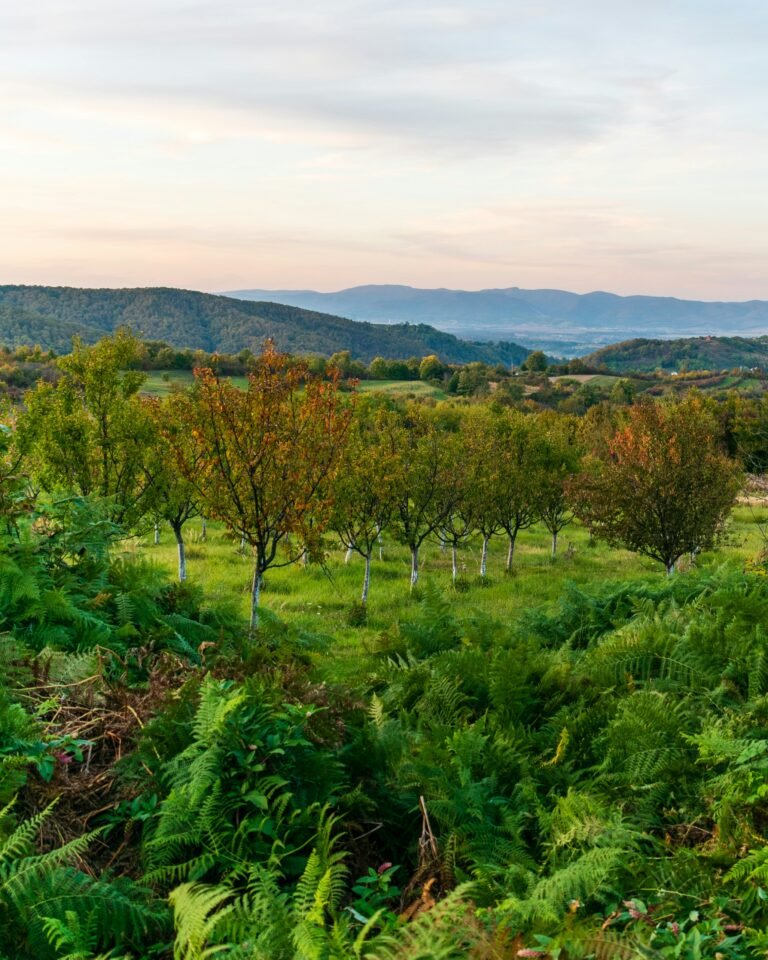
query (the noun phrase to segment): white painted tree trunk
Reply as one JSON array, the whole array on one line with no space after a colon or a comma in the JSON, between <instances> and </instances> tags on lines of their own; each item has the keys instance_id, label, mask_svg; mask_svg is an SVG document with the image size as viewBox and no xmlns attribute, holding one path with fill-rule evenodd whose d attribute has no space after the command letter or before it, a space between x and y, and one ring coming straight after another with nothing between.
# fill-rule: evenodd
<instances>
[{"instance_id":1,"label":"white painted tree trunk","mask_svg":"<svg viewBox=\"0 0 768 960\"><path fill-rule=\"evenodd\" d=\"M160 541L160 534L159 523L156 522L154 526L154 545L158 545Z\"/></svg>"},{"instance_id":2,"label":"white painted tree trunk","mask_svg":"<svg viewBox=\"0 0 768 960\"><path fill-rule=\"evenodd\" d=\"M381 533L381 527L377 525L377 538L378 546L379 560L382 561L383 559L383 539Z\"/></svg>"},{"instance_id":3,"label":"white painted tree trunk","mask_svg":"<svg viewBox=\"0 0 768 960\"><path fill-rule=\"evenodd\" d=\"M455 587L457 579L458 573L457 546L455 541L453 541L452 546L452 582Z\"/></svg>"},{"instance_id":4,"label":"white painted tree trunk","mask_svg":"<svg viewBox=\"0 0 768 960\"><path fill-rule=\"evenodd\" d=\"M344 561L345 565L348 565L352 557L354 550L354 546L350 545L347 549L345 555Z\"/></svg>"},{"instance_id":5,"label":"white painted tree trunk","mask_svg":"<svg viewBox=\"0 0 768 960\"><path fill-rule=\"evenodd\" d=\"M487 559L489 538L484 535L482 543L481 555L480 570L480 576L484 578L486 576L487 568Z\"/></svg>"},{"instance_id":6,"label":"white painted tree trunk","mask_svg":"<svg viewBox=\"0 0 768 960\"><path fill-rule=\"evenodd\" d=\"M411 590L417 584L419 575L418 547L412 547L411 552L411 565L410 584Z\"/></svg>"},{"instance_id":7,"label":"white painted tree trunk","mask_svg":"<svg viewBox=\"0 0 768 960\"><path fill-rule=\"evenodd\" d=\"M441 552L445 551L447 546L447 542L445 537L441 532L439 535L439 548Z\"/></svg>"},{"instance_id":8,"label":"white painted tree trunk","mask_svg":"<svg viewBox=\"0 0 768 960\"><path fill-rule=\"evenodd\" d=\"M675 565L674 561L667 564L666 567L666 573L669 578L675 573Z\"/></svg>"},{"instance_id":9,"label":"white painted tree trunk","mask_svg":"<svg viewBox=\"0 0 768 960\"><path fill-rule=\"evenodd\" d=\"M362 605L366 605L367 601L370 583L371 557L371 552L369 551L365 558L365 570L362 591L361 600Z\"/></svg>"},{"instance_id":10,"label":"white painted tree trunk","mask_svg":"<svg viewBox=\"0 0 768 960\"><path fill-rule=\"evenodd\" d=\"M251 588L251 598L250 627L252 630L258 627L258 611L262 581L262 576L259 567L259 561L257 556L254 563L254 569Z\"/></svg>"},{"instance_id":11,"label":"white painted tree trunk","mask_svg":"<svg viewBox=\"0 0 768 960\"><path fill-rule=\"evenodd\" d=\"M186 581L187 577L186 559L185 550L185 545L181 528L173 530L177 542L178 564L178 578L180 582Z\"/></svg>"}]
</instances>

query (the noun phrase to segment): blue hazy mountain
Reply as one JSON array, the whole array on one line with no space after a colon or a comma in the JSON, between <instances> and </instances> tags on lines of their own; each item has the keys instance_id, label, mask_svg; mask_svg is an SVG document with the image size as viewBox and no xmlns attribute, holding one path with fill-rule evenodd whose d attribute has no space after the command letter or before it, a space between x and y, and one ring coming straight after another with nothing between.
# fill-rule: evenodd
<instances>
[{"instance_id":1,"label":"blue hazy mountain","mask_svg":"<svg viewBox=\"0 0 768 960\"><path fill-rule=\"evenodd\" d=\"M579 294L553 289L524 289L516 287L470 291L443 289L423 289L400 285L364 285L329 293L306 290L241 290L228 292L229 296L250 300L271 301L311 310L327 312L357 320L379 323L424 323L463 338L475 340L510 340L573 356L607 344L638 337L671 338L685 336L727 335L752 337L768 333L768 301L755 300L743 302L713 302L649 296L624 296L603 292Z\"/></svg>"}]
</instances>

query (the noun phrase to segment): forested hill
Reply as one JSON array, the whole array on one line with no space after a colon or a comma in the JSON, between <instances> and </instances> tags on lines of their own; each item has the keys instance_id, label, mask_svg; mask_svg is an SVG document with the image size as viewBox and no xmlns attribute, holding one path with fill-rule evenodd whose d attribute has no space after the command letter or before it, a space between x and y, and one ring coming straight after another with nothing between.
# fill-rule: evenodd
<instances>
[{"instance_id":1,"label":"forested hill","mask_svg":"<svg viewBox=\"0 0 768 960\"><path fill-rule=\"evenodd\" d=\"M753 338L731 337L700 337L669 340L651 339L632 339L603 348L583 358L587 364L597 366L603 365L614 372L637 371L652 371L659 368L668 371L691 370L722 370L740 367L768 369L768 336Z\"/></svg>"},{"instance_id":2,"label":"forested hill","mask_svg":"<svg viewBox=\"0 0 768 960\"><path fill-rule=\"evenodd\" d=\"M171 288L109 289L0 285L0 343L10 347L31 343L68 353L74 334L91 343L124 324L144 338L159 339L179 347L236 353L244 348L259 349L266 338L273 338L278 348L289 352L330 354L349 349L354 357L369 362L373 357L398 358L436 354L446 362L464 363L474 361L520 363L530 350L513 343L485 343L465 341L424 324L384 325L354 321L336 316L268 302L248 302L227 297Z\"/></svg>"}]
</instances>

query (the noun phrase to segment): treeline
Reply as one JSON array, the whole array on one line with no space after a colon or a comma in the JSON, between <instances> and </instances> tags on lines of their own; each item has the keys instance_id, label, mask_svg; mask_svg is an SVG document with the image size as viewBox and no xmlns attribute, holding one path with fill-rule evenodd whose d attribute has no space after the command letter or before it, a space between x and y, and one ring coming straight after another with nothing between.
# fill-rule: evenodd
<instances>
[{"instance_id":1,"label":"treeline","mask_svg":"<svg viewBox=\"0 0 768 960\"><path fill-rule=\"evenodd\" d=\"M706 336L675 339L634 339L604 347L584 359L589 364L606 367L616 373L663 370L681 372L696 370L718 371L739 368L764 372L768 366L768 337L747 338L743 337Z\"/></svg>"},{"instance_id":2,"label":"treeline","mask_svg":"<svg viewBox=\"0 0 768 960\"><path fill-rule=\"evenodd\" d=\"M472 405L404 403L342 393L340 368L329 366L315 377L307 364L268 347L252 364L245 390L208 368L197 370L194 386L159 400L141 396L142 372L134 369L142 345L125 333L59 360L60 378L30 391L17 421L15 447L35 485L47 491L98 497L110 506L110 519L129 532L162 522L171 526L179 546L179 579L186 578L184 525L197 514L218 519L253 552L252 623L256 622L261 583L269 568L321 557L331 535L367 561L360 603L366 604L374 546L385 533L409 548L412 586L418 581L420 548L432 538L452 548L457 577L456 550L472 536L481 536L480 576L485 576L488 544L492 537L508 538L507 573L511 571L518 534L539 521L551 532L554 557L560 531L579 516L595 535L659 560L670 572L681 555L709 548L722 528L738 488L740 465L728 452L720 410L693 394L674 404L652 402L592 407L583 419L551 411L521 411L495 403ZM759 456L761 420L752 421L747 407L733 414L729 438L753 459Z\"/></svg>"}]
</instances>

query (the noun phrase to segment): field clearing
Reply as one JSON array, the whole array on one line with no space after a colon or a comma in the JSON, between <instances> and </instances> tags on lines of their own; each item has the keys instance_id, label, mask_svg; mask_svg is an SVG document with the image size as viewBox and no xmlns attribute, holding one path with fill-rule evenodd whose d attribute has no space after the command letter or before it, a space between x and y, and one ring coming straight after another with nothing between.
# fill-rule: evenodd
<instances>
[{"instance_id":1,"label":"field clearing","mask_svg":"<svg viewBox=\"0 0 768 960\"><path fill-rule=\"evenodd\" d=\"M506 538L491 539L486 582L478 577L480 541L470 541L459 553L461 583L456 591L451 585L451 554L436 543L426 543L422 551L421 590L429 584L439 589L460 616L510 622L535 606L554 604L571 583L592 593L612 582L665 577L661 565L632 553L590 541L587 529L575 522L560 534L558 557L550 559L550 534L540 525L519 535L513 576L505 575ZM413 611L419 591L413 597L409 590L409 557L407 549L385 536L382 561L374 556L366 626L350 626L348 615L358 600L363 576L363 560L356 553L346 565L343 551L330 540L325 566L295 564L267 572L262 597L263 607L301 629L327 636L332 641L333 657L323 658L335 677L353 669L353 660L374 646ZM252 560L219 524L209 523L207 542L200 540L201 521L196 518L185 527L190 582L201 584L209 601L234 604L244 621L248 615ZM739 564L757 555L763 545L759 524L768 524L768 509L737 505L724 543L716 550L698 558L698 566L729 561ZM170 531L162 528L160 545L154 546L151 535L126 545L126 551L154 561L174 575L176 571L176 546Z\"/></svg>"},{"instance_id":2,"label":"field clearing","mask_svg":"<svg viewBox=\"0 0 768 960\"><path fill-rule=\"evenodd\" d=\"M447 395L442 389L424 381L378 380L365 380L358 383L357 391L361 393L384 393L390 396L423 398L430 397L437 399L445 399Z\"/></svg>"},{"instance_id":3,"label":"field clearing","mask_svg":"<svg viewBox=\"0 0 768 960\"><path fill-rule=\"evenodd\" d=\"M589 382L596 386L603 387L613 385L617 380L624 379L616 375L592 374L568 374L549 377L550 382L556 382L573 381L581 384Z\"/></svg>"},{"instance_id":4,"label":"field clearing","mask_svg":"<svg viewBox=\"0 0 768 960\"><path fill-rule=\"evenodd\" d=\"M403 397L445 399L447 395L441 388L422 381L383 380L379 381L359 381L357 391L361 393L383 393L389 396L405 398ZM173 370L171 371L150 371L142 388L143 394L153 396L167 396L174 388L191 386L193 379L192 371L184 370ZM242 376L225 377L237 387L244 388L247 384L247 378Z\"/></svg>"},{"instance_id":5,"label":"field clearing","mask_svg":"<svg viewBox=\"0 0 768 960\"><path fill-rule=\"evenodd\" d=\"M174 388L184 388L190 386L194 379L191 371L181 370L171 371L150 371L142 388L142 394L153 396L165 396L171 393ZM247 383L246 377L227 377L235 386L245 387Z\"/></svg>"}]
</instances>

